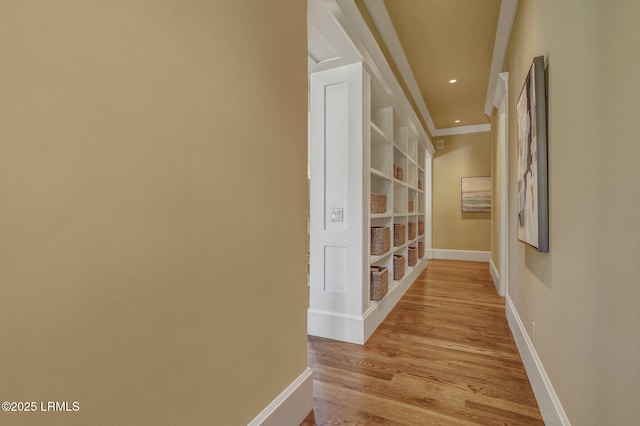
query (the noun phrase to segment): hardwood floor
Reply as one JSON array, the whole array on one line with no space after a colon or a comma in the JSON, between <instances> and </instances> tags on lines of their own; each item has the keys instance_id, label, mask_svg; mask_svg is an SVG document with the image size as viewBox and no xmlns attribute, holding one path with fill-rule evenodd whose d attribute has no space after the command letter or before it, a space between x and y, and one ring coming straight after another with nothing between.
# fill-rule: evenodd
<instances>
[{"instance_id":1,"label":"hardwood floor","mask_svg":"<svg viewBox=\"0 0 640 426\"><path fill-rule=\"evenodd\" d=\"M521 424L532 425L543 424L536 402L504 315L504 300L497 295L486 263L430 260L426 269L364 346L309 336L309 364L314 372L314 409L302 425L379 424L412 425Z\"/></svg>"}]
</instances>

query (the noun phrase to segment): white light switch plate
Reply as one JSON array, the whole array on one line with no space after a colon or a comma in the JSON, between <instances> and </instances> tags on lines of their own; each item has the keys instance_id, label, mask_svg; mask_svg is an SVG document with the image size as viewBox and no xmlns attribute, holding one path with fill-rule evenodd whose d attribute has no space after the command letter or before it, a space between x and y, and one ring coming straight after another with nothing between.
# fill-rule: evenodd
<instances>
[{"instance_id":1,"label":"white light switch plate","mask_svg":"<svg viewBox=\"0 0 640 426\"><path fill-rule=\"evenodd\" d=\"M330 221L333 222L342 222L343 220L343 209L341 208L331 208L330 211Z\"/></svg>"}]
</instances>

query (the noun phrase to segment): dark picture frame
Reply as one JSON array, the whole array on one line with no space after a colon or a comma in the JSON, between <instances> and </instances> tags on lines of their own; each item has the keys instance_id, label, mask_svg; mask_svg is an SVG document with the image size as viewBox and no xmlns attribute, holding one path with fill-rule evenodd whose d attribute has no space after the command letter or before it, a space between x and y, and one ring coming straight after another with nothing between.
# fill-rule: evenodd
<instances>
[{"instance_id":1,"label":"dark picture frame","mask_svg":"<svg viewBox=\"0 0 640 426\"><path fill-rule=\"evenodd\" d=\"M517 169L517 229L518 239L542 252L549 252L549 231L547 142L546 79L543 55L534 58L516 105L518 158Z\"/></svg>"}]
</instances>

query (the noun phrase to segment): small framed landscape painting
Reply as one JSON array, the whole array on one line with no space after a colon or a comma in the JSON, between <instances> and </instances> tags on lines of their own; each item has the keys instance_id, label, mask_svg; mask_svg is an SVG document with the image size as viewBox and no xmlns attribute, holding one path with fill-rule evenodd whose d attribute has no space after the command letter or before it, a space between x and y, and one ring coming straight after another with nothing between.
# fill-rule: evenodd
<instances>
[{"instance_id":1,"label":"small framed landscape painting","mask_svg":"<svg viewBox=\"0 0 640 426\"><path fill-rule=\"evenodd\" d=\"M461 184L461 198L462 212L491 212L491 177L463 177Z\"/></svg>"},{"instance_id":2,"label":"small framed landscape painting","mask_svg":"<svg viewBox=\"0 0 640 426\"><path fill-rule=\"evenodd\" d=\"M544 64L544 58L540 56L535 58L527 76L516 107L518 158L517 169L517 225L518 239L542 252L549 252L549 224L548 201L547 156L546 82Z\"/></svg>"}]
</instances>

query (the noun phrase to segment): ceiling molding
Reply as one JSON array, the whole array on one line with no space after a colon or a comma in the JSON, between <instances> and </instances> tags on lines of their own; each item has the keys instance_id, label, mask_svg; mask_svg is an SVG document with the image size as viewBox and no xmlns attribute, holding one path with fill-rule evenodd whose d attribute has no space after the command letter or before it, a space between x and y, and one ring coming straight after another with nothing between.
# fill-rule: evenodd
<instances>
[{"instance_id":1,"label":"ceiling molding","mask_svg":"<svg viewBox=\"0 0 640 426\"><path fill-rule=\"evenodd\" d=\"M391 98L393 105L401 114L409 118L410 126L419 136L420 140L432 155L435 151L431 141L407 97L365 21L353 0L323 0L327 8L334 16L350 39L362 57L367 68Z\"/></svg>"},{"instance_id":2,"label":"ceiling molding","mask_svg":"<svg viewBox=\"0 0 640 426\"><path fill-rule=\"evenodd\" d=\"M414 75L409 64L390 17L384 4L383 0L363 0L383 40L391 55L393 60L399 71L423 119L432 135L435 135L436 129Z\"/></svg>"},{"instance_id":3,"label":"ceiling molding","mask_svg":"<svg viewBox=\"0 0 640 426\"><path fill-rule=\"evenodd\" d=\"M314 72L363 61L353 44L333 15L325 6L322 2L314 0L308 2L307 25L308 47L308 68L309 72Z\"/></svg>"},{"instance_id":4,"label":"ceiling molding","mask_svg":"<svg viewBox=\"0 0 640 426\"><path fill-rule=\"evenodd\" d=\"M500 12L494 45L492 61L485 103L484 113L489 116L491 115L495 93L499 75L502 71L510 36L518 5L518 0L501 0Z\"/></svg>"},{"instance_id":5,"label":"ceiling molding","mask_svg":"<svg viewBox=\"0 0 640 426\"><path fill-rule=\"evenodd\" d=\"M457 126L459 127L444 128L436 129L436 131L432 133L433 137L440 136L445 136L467 134L487 132L491 131L491 124L479 124L481 125Z\"/></svg>"}]
</instances>

